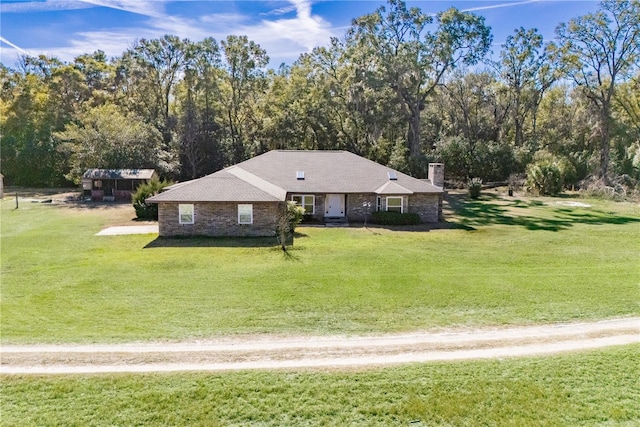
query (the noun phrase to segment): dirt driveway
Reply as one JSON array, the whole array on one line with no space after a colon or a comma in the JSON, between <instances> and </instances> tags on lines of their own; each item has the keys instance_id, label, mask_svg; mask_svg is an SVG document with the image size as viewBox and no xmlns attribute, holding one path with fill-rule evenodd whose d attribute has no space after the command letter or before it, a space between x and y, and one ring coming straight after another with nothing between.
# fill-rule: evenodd
<instances>
[{"instance_id":1,"label":"dirt driveway","mask_svg":"<svg viewBox=\"0 0 640 427\"><path fill-rule=\"evenodd\" d=\"M29 346L7 345L0 348L1 361L0 374L66 374L89 373L195 371L218 371L264 369L344 369L409 363L530 356L591 349L610 346L640 343L640 318L624 318L588 323L575 323L506 328L417 333L398 335L347 337L283 337L279 336L227 337L214 340L170 343L139 343L104 345L37 345Z\"/></svg>"}]
</instances>

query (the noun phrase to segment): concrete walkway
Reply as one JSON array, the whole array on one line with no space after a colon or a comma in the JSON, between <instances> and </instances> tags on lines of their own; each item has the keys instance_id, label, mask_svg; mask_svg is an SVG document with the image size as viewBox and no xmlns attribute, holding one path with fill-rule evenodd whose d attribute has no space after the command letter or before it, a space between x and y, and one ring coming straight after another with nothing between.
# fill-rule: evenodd
<instances>
[{"instance_id":1,"label":"concrete walkway","mask_svg":"<svg viewBox=\"0 0 640 427\"><path fill-rule=\"evenodd\" d=\"M95 235L99 236L111 236L120 235L143 234L156 234L159 232L157 223L156 225L147 225L125 226L116 226L107 228L102 230Z\"/></svg>"}]
</instances>

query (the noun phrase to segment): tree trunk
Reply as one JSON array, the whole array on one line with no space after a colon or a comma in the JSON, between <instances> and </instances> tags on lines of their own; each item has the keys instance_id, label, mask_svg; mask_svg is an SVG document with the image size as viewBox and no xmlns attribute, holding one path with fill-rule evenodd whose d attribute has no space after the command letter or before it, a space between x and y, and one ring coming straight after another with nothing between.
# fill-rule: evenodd
<instances>
[{"instance_id":1,"label":"tree trunk","mask_svg":"<svg viewBox=\"0 0 640 427\"><path fill-rule=\"evenodd\" d=\"M600 145L600 177L607 186L609 184L608 173L608 167L610 156L610 134L611 120L609 112L610 112L610 104L605 102L602 108L601 122L602 130Z\"/></svg>"},{"instance_id":2,"label":"tree trunk","mask_svg":"<svg viewBox=\"0 0 640 427\"><path fill-rule=\"evenodd\" d=\"M514 121L515 127L515 144L513 144L517 147L521 147L523 144L524 137L523 132L523 125L522 121L520 117L516 117Z\"/></svg>"},{"instance_id":3,"label":"tree trunk","mask_svg":"<svg viewBox=\"0 0 640 427\"><path fill-rule=\"evenodd\" d=\"M421 119L421 113L419 105L410 105L409 107L411 115L409 119L409 126L407 142L408 147L409 151L410 157L414 158L418 158L422 153L421 146L420 129Z\"/></svg>"}]
</instances>

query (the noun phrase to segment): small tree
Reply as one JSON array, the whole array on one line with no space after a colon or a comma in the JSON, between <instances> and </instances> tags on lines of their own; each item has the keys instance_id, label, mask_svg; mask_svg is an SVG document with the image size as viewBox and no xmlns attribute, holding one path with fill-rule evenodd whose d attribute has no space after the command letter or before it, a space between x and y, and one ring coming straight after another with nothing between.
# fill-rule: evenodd
<instances>
[{"instance_id":1,"label":"small tree","mask_svg":"<svg viewBox=\"0 0 640 427\"><path fill-rule=\"evenodd\" d=\"M153 203L147 204L146 202L147 198L151 197L159 193L164 188L171 184L170 182L156 180L154 179L147 183L140 185L132 197L132 203L138 219L151 220L158 220L158 209L157 204Z\"/></svg>"},{"instance_id":2,"label":"small tree","mask_svg":"<svg viewBox=\"0 0 640 427\"><path fill-rule=\"evenodd\" d=\"M287 244L293 244L293 235L296 227L303 219L305 212L304 208L293 201L287 201L285 209L282 210L277 222L276 234L279 240L282 250L286 252L287 248ZM289 238L291 243L288 243Z\"/></svg>"},{"instance_id":3,"label":"small tree","mask_svg":"<svg viewBox=\"0 0 640 427\"><path fill-rule=\"evenodd\" d=\"M468 192L469 190L469 196L473 199L478 199L480 196L482 188L482 179L478 178L474 178L470 180L469 185Z\"/></svg>"},{"instance_id":4,"label":"small tree","mask_svg":"<svg viewBox=\"0 0 640 427\"><path fill-rule=\"evenodd\" d=\"M540 195L557 195L562 191L564 184L562 171L558 157L543 151L536 153L534 162L528 165L526 169L526 183L529 191Z\"/></svg>"}]
</instances>

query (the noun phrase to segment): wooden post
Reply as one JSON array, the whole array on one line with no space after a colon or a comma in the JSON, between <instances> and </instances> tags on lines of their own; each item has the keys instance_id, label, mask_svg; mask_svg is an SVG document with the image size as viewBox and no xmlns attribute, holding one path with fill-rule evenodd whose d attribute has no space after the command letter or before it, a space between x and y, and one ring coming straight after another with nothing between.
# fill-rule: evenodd
<instances>
[{"instance_id":1,"label":"wooden post","mask_svg":"<svg viewBox=\"0 0 640 427\"><path fill-rule=\"evenodd\" d=\"M16 208L14 209L18 209L19 207L18 194L16 191L15 198L16 204Z\"/></svg>"}]
</instances>

